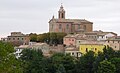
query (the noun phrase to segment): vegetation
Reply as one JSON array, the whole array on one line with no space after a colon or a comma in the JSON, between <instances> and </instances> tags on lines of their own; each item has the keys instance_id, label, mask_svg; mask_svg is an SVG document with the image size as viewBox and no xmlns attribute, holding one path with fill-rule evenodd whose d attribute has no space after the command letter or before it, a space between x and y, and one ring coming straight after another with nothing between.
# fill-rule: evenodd
<instances>
[{"instance_id":1,"label":"vegetation","mask_svg":"<svg viewBox=\"0 0 120 73\"><path fill-rule=\"evenodd\" d=\"M44 42L51 45L63 44L63 37L66 36L66 33L48 33L38 34L38 35L35 33L31 33L30 36L30 41L35 42L43 42L44 44Z\"/></svg>"},{"instance_id":2,"label":"vegetation","mask_svg":"<svg viewBox=\"0 0 120 73\"><path fill-rule=\"evenodd\" d=\"M19 61L16 59L14 53L13 55L14 50L13 46L9 43L0 42L0 73L22 73L22 70L20 66L21 65L20 61Z\"/></svg>"}]
</instances>

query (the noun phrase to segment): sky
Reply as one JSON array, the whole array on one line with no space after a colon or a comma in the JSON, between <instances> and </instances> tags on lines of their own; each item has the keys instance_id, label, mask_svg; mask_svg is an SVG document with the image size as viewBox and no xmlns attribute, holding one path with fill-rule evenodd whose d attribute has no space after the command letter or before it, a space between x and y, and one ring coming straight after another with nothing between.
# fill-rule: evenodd
<instances>
[{"instance_id":1,"label":"sky","mask_svg":"<svg viewBox=\"0 0 120 73\"><path fill-rule=\"evenodd\" d=\"M0 37L4 37L10 35L11 32L21 32L27 34L31 33L35 33L39 34L42 33L49 32L49 25L48 23L50 19L51 19L54 14L55 18L58 18L58 11L62 3L64 8L66 12L66 18L77 19L85 19L89 21L93 22L93 30L111 31L117 33L119 36L120 32L120 0L0 0Z\"/></svg>"}]
</instances>

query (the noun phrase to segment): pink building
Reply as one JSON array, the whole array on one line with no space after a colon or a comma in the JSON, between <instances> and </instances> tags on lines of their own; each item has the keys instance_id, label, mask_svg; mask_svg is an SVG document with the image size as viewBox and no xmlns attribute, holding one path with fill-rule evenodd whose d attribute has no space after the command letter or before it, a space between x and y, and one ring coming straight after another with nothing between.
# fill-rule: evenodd
<instances>
[{"instance_id":1,"label":"pink building","mask_svg":"<svg viewBox=\"0 0 120 73\"><path fill-rule=\"evenodd\" d=\"M62 5L61 6L58 12L58 20L56 17L55 19L53 15L53 17L49 22L49 32L57 32L72 33L87 32L89 32L93 31L93 23L84 19L66 19L65 16L65 11Z\"/></svg>"},{"instance_id":2,"label":"pink building","mask_svg":"<svg viewBox=\"0 0 120 73\"><path fill-rule=\"evenodd\" d=\"M65 36L63 40L64 40L63 43L67 46L75 46L76 44L76 39L74 35L69 35Z\"/></svg>"}]
</instances>

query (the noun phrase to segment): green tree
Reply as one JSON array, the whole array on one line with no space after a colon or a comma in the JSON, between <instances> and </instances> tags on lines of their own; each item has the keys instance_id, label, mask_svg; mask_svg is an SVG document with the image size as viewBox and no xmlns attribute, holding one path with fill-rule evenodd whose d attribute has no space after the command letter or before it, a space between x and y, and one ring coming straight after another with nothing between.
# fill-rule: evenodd
<instances>
[{"instance_id":1,"label":"green tree","mask_svg":"<svg viewBox=\"0 0 120 73\"><path fill-rule=\"evenodd\" d=\"M115 57L115 51L110 47L106 48L105 49L104 47L103 52L105 59L109 59L108 60Z\"/></svg>"},{"instance_id":2,"label":"green tree","mask_svg":"<svg viewBox=\"0 0 120 73\"><path fill-rule=\"evenodd\" d=\"M0 42L0 73L22 73L22 70L20 66L21 63L16 59L14 53L13 55L14 51L14 47L9 43Z\"/></svg>"},{"instance_id":3,"label":"green tree","mask_svg":"<svg viewBox=\"0 0 120 73\"><path fill-rule=\"evenodd\" d=\"M93 64L93 69L91 69L95 72L93 73L97 73L98 67L99 66L101 61L105 60L105 57L103 53L102 52L98 52L98 54L99 55L95 56L95 60Z\"/></svg>"},{"instance_id":4,"label":"green tree","mask_svg":"<svg viewBox=\"0 0 120 73\"><path fill-rule=\"evenodd\" d=\"M100 62L100 67L99 65L97 73L115 73L116 70L115 65L110 62L107 61L107 60L103 60L105 61Z\"/></svg>"},{"instance_id":5,"label":"green tree","mask_svg":"<svg viewBox=\"0 0 120 73\"><path fill-rule=\"evenodd\" d=\"M116 69L116 73L120 73L120 58L115 58L117 57L110 59L110 62L115 65Z\"/></svg>"},{"instance_id":6,"label":"green tree","mask_svg":"<svg viewBox=\"0 0 120 73\"><path fill-rule=\"evenodd\" d=\"M85 56L80 57L80 58L77 64L77 73L93 73L93 69L92 71L93 67L93 64L95 60L94 52L93 51L89 51L89 52L84 55Z\"/></svg>"},{"instance_id":7,"label":"green tree","mask_svg":"<svg viewBox=\"0 0 120 73\"><path fill-rule=\"evenodd\" d=\"M46 73L45 70L43 63L42 65L43 54L42 56L42 51L40 50L34 50L26 49L22 51L22 55L23 54L20 58L23 62L23 67L24 73Z\"/></svg>"},{"instance_id":8,"label":"green tree","mask_svg":"<svg viewBox=\"0 0 120 73\"><path fill-rule=\"evenodd\" d=\"M29 34L30 38L30 41L33 42L37 42L37 34L35 33L31 33Z\"/></svg>"},{"instance_id":9,"label":"green tree","mask_svg":"<svg viewBox=\"0 0 120 73\"><path fill-rule=\"evenodd\" d=\"M60 64L56 73L66 73L64 66L61 64Z\"/></svg>"}]
</instances>

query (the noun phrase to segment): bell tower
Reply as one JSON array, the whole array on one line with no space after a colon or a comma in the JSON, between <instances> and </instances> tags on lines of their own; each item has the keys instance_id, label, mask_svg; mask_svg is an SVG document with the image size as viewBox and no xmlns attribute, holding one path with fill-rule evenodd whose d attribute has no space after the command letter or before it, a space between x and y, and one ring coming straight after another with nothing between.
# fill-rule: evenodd
<instances>
[{"instance_id":1,"label":"bell tower","mask_svg":"<svg viewBox=\"0 0 120 73\"><path fill-rule=\"evenodd\" d=\"M65 19L65 11L62 4L61 5L61 6L58 12L58 15L59 19Z\"/></svg>"}]
</instances>

